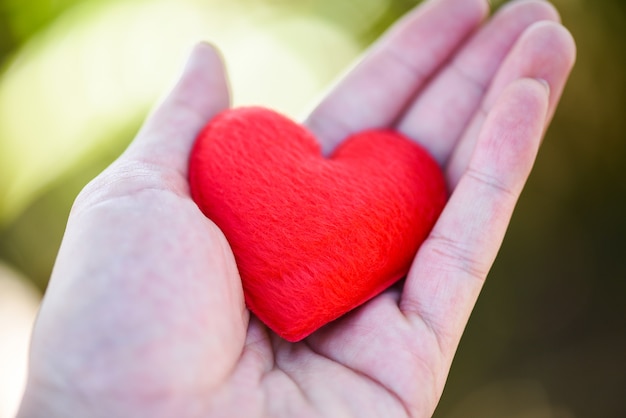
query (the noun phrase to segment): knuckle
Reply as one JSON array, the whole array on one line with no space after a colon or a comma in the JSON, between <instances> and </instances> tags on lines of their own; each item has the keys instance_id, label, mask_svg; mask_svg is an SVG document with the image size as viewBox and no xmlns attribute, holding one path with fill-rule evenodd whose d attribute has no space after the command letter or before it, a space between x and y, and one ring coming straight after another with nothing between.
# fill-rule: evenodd
<instances>
[{"instance_id":1,"label":"knuckle","mask_svg":"<svg viewBox=\"0 0 626 418\"><path fill-rule=\"evenodd\" d=\"M460 272L464 275L481 282L485 280L489 269L482 265L478 260L478 256L472 248L470 248L451 238L443 236L435 236L430 239L429 245L430 250L436 259L439 266L451 272Z\"/></svg>"},{"instance_id":2,"label":"knuckle","mask_svg":"<svg viewBox=\"0 0 626 418\"><path fill-rule=\"evenodd\" d=\"M471 167L466 171L465 175L472 180L476 182L482 186L486 188L511 197L515 197L515 194L508 185L496 176L495 176L484 171L478 170L472 167Z\"/></svg>"}]
</instances>

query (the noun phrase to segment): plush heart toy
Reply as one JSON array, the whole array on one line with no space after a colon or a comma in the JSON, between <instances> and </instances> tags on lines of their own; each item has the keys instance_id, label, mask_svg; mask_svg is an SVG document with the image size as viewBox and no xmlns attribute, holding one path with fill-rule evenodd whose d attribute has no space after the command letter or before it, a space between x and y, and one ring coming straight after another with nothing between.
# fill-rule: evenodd
<instances>
[{"instance_id":1,"label":"plush heart toy","mask_svg":"<svg viewBox=\"0 0 626 418\"><path fill-rule=\"evenodd\" d=\"M281 115L263 108L239 108L223 112L208 123L198 137L190 158L189 177L192 196L204 214L222 230L233 250L242 281L246 304L253 313L270 328L286 340L298 341L322 326L369 300L406 275L418 248L431 229L446 201L445 181L438 165L423 148L399 134L388 130L371 130L348 137L328 158L322 156L319 144L309 131Z\"/></svg>"}]
</instances>

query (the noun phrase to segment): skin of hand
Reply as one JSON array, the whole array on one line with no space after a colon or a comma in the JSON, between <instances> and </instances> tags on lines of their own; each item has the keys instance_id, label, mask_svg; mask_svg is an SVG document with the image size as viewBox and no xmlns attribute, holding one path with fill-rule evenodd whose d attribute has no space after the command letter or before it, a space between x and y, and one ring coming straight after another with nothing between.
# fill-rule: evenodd
<instances>
[{"instance_id":1,"label":"skin of hand","mask_svg":"<svg viewBox=\"0 0 626 418\"><path fill-rule=\"evenodd\" d=\"M222 61L211 45L197 45L177 86L149 118L125 153L81 192L72 209L66 232L33 334L28 383L18 417L431 417L439 400L462 332L502 241L516 203L575 59L575 43L550 4L539 0L514 0L490 18L487 0L429 0L405 16L371 47L362 60L326 97L303 123L316 135L327 153L349 134L372 127L393 127L427 147L444 169L451 197L432 232L419 251L406 280L302 341L291 345L267 330L245 307L240 280L230 247L220 230L201 213L189 196L186 167L190 150L197 133L215 114L229 106L229 93Z\"/></svg>"}]
</instances>

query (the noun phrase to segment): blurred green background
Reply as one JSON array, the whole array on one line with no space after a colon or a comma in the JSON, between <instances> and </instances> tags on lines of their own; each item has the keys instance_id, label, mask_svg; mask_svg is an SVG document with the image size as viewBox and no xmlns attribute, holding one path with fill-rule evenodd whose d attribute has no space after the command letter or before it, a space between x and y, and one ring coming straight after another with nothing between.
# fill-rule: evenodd
<instances>
[{"instance_id":1,"label":"blurred green background","mask_svg":"<svg viewBox=\"0 0 626 418\"><path fill-rule=\"evenodd\" d=\"M55 258L72 201L81 188L115 158L130 141L148 111L172 83L194 42L203 38L221 47L231 74L235 104L263 104L298 118L306 112L327 86L392 22L419 2L409 0L0 0L0 261L43 292ZM464 336L436 417L626 417L626 218L626 3L622 0L554 0L578 45L577 63L501 251Z\"/></svg>"}]
</instances>

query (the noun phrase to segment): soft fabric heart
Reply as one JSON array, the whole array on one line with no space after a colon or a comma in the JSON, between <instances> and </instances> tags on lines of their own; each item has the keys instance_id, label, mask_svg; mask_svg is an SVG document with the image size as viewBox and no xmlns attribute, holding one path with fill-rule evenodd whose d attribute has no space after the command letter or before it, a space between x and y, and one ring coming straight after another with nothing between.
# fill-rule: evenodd
<instances>
[{"instance_id":1,"label":"soft fabric heart","mask_svg":"<svg viewBox=\"0 0 626 418\"><path fill-rule=\"evenodd\" d=\"M263 108L239 108L226 111L211 120L198 137L190 158L189 177L192 197L206 216L222 230L233 250L241 278L247 307L266 325L286 340L297 341L372 298L406 275L418 248L432 228L446 201L445 181L438 165L422 147L398 133L388 130L370 130L348 137L328 158L322 156L319 144L308 130L277 113Z\"/></svg>"}]
</instances>

